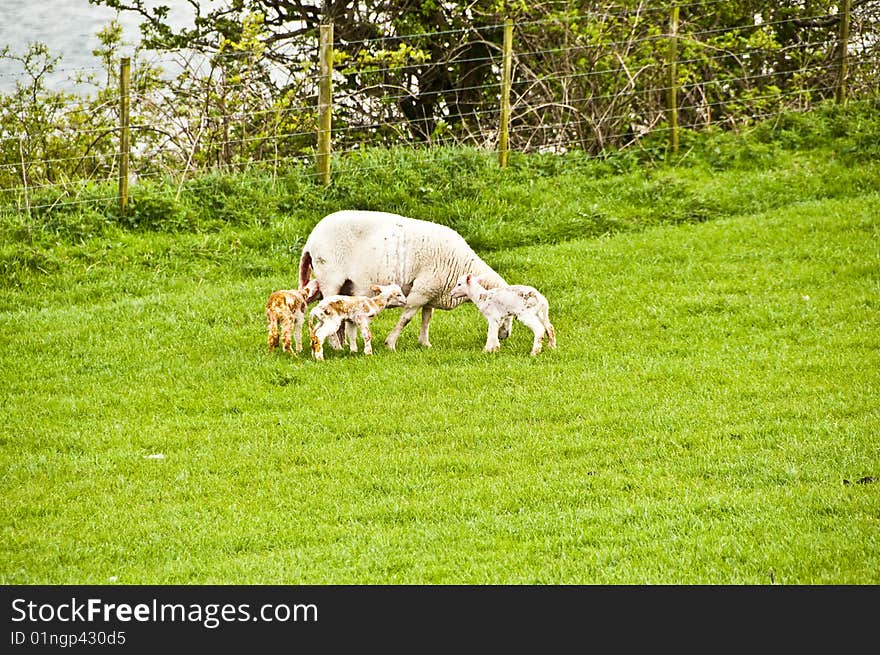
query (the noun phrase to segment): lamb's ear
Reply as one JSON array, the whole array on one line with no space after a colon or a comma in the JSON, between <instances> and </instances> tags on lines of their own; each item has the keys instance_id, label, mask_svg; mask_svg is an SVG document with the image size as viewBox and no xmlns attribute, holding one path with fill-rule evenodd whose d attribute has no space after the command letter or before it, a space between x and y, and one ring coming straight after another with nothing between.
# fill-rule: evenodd
<instances>
[{"instance_id":1,"label":"lamb's ear","mask_svg":"<svg viewBox=\"0 0 880 655\"><path fill-rule=\"evenodd\" d=\"M373 285L371 288L371 292L372 291L375 293L379 293L381 292L381 288L377 285Z\"/></svg>"}]
</instances>

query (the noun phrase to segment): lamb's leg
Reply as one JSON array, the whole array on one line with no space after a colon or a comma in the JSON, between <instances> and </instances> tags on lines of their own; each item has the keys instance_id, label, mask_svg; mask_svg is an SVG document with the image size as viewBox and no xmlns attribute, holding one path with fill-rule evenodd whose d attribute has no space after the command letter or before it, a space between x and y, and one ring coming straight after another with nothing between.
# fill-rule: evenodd
<instances>
[{"instance_id":1,"label":"lamb's leg","mask_svg":"<svg viewBox=\"0 0 880 655\"><path fill-rule=\"evenodd\" d=\"M498 339L499 323L495 318L488 319L487 339L484 348L484 352L496 352L500 350L500 344Z\"/></svg>"},{"instance_id":2,"label":"lamb's leg","mask_svg":"<svg viewBox=\"0 0 880 655\"><path fill-rule=\"evenodd\" d=\"M357 338L357 331L358 325L350 321L345 321L344 326L346 341L348 342L350 351L353 353L358 353Z\"/></svg>"},{"instance_id":3,"label":"lamb's leg","mask_svg":"<svg viewBox=\"0 0 880 655\"><path fill-rule=\"evenodd\" d=\"M313 357L316 360L323 360L323 355L322 344L319 339L316 332L310 329L310 340Z\"/></svg>"},{"instance_id":4,"label":"lamb's leg","mask_svg":"<svg viewBox=\"0 0 880 655\"><path fill-rule=\"evenodd\" d=\"M292 319L290 315L286 314L281 317L282 328L281 335L284 352L292 353L291 341Z\"/></svg>"},{"instance_id":5,"label":"lamb's leg","mask_svg":"<svg viewBox=\"0 0 880 655\"><path fill-rule=\"evenodd\" d=\"M302 328L304 321L304 315L301 311L294 314L293 324L295 347L295 352L299 354L302 350Z\"/></svg>"},{"instance_id":6,"label":"lamb's leg","mask_svg":"<svg viewBox=\"0 0 880 655\"><path fill-rule=\"evenodd\" d=\"M429 339L429 325L434 309L426 305L422 307L421 322L421 327L419 337L419 343L426 348L430 348L431 346Z\"/></svg>"},{"instance_id":7,"label":"lamb's leg","mask_svg":"<svg viewBox=\"0 0 880 655\"><path fill-rule=\"evenodd\" d=\"M549 340L548 344L551 349L555 349L557 344L556 343L556 334L554 326L548 322L545 329L546 329L548 334Z\"/></svg>"},{"instance_id":8,"label":"lamb's leg","mask_svg":"<svg viewBox=\"0 0 880 655\"><path fill-rule=\"evenodd\" d=\"M554 326L549 322L549 311L545 308L544 309L539 317L548 336L548 346L552 349L556 349L556 335Z\"/></svg>"},{"instance_id":9,"label":"lamb's leg","mask_svg":"<svg viewBox=\"0 0 880 655\"><path fill-rule=\"evenodd\" d=\"M548 346L551 348L556 348L556 335L554 326L550 323L549 316L549 305L545 300L538 308L536 313L548 337Z\"/></svg>"},{"instance_id":10,"label":"lamb's leg","mask_svg":"<svg viewBox=\"0 0 880 655\"><path fill-rule=\"evenodd\" d=\"M371 331L369 325L370 322L368 318L364 317L359 317L357 320L357 326L359 329L364 342L364 355L372 355L373 353L371 342L372 338Z\"/></svg>"},{"instance_id":11,"label":"lamb's leg","mask_svg":"<svg viewBox=\"0 0 880 655\"><path fill-rule=\"evenodd\" d=\"M279 342L279 333L276 320L273 314L267 312L267 318L268 332L267 343L268 351L272 352Z\"/></svg>"},{"instance_id":12,"label":"lamb's leg","mask_svg":"<svg viewBox=\"0 0 880 655\"><path fill-rule=\"evenodd\" d=\"M509 316L501 321L498 337L502 340L507 339L510 335L512 330L513 316Z\"/></svg>"},{"instance_id":13,"label":"lamb's leg","mask_svg":"<svg viewBox=\"0 0 880 655\"><path fill-rule=\"evenodd\" d=\"M518 316L519 320L533 331L534 336L532 349L530 353L533 357L541 352L543 339L545 335L545 329L541 320L534 313L525 313Z\"/></svg>"},{"instance_id":14,"label":"lamb's leg","mask_svg":"<svg viewBox=\"0 0 880 655\"><path fill-rule=\"evenodd\" d=\"M324 359L323 354L323 339L318 335L317 331L310 330L310 340L313 357L316 360L320 361Z\"/></svg>"},{"instance_id":15,"label":"lamb's leg","mask_svg":"<svg viewBox=\"0 0 880 655\"><path fill-rule=\"evenodd\" d=\"M319 271L315 269L314 274L319 281L321 293L324 298L339 294L346 282L346 278L337 274L331 274L323 270ZM342 325L338 325L333 334L328 335L330 346L335 350L341 350L343 346L344 333Z\"/></svg>"},{"instance_id":16,"label":"lamb's leg","mask_svg":"<svg viewBox=\"0 0 880 655\"><path fill-rule=\"evenodd\" d=\"M347 327L350 324L345 320L337 329L335 332L329 335L329 343L334 350L340 350L343 348L346 341Z\"/></svg>"},{"instance_id":17,"label":"lamb's leg","mask_svg":"<svg viewBox=\"0 0 880 655\"><path fill-rule=\"evenodd\" d=\"M340 324L340 321L331 319L324 322L314 329L311 338L313 355L316 360L323 360L323 343L327 337L336 332Z\"/></svg>"},{"instance_id":18,"label":"lamb's leg","mask_svg":"<svg viewBox=\"0 0 880 655\"><path fill-rule=\"evenodd\" d=\"M328 336L328 340L331 347L335 350L340 350L344 347L346 334L345 329L346 322L342 322L336 330Z\"/></svg>"}]
</instances>

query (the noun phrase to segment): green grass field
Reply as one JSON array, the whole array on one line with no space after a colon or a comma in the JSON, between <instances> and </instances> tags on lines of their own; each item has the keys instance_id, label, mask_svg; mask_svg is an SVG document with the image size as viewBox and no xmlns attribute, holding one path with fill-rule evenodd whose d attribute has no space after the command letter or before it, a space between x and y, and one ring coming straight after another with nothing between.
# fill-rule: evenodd
<instances>
[{"instance_id":1,"label":"green grass field","mask_svg":"<svg viewBox=\"0 0 880 655\"><path fill-rule=\"evenodd\" d=\"M27 242L20 224L7 228L0 313L0 389L2 484L0 579L4 583L436 584L878 584L880 572L880 163L829 157L833 142L807 150L780 150L774 161L719 169L683 164L640 173L635 169L587 178L561 172L533 176L547 199L556 183L558 203L579 207L584 237L565 216L537 211L511 187L473 195L522 228L513 235L488 219L459 228L509 281L536 285L548 297L560 347L529 358L530 333L519 323L499 354L482 353L486 324L473 305L434 314L430 351L418 347L416 323L406 328L394 354L380 344L400 312L390 309L373 323L377 353L371 358L328 350L324 363L266 351L263 306L270 291L292 285L300 240L321 214L201 231L109 229L91 238L38 236ZM425 205L431 219L467 214L453 197L449 206ZM414 206L387 206L416 216Z\"/></svg>"}]
</instances>

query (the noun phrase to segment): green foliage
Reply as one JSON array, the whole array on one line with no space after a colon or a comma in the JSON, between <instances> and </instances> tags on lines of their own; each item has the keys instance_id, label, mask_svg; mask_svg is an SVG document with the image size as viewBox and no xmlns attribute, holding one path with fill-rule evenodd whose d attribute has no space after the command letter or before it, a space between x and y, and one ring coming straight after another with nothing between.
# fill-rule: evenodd
<instances>
[{"instance_id":1,"label":"green foliage","mask_svg":"<svg viewBox=\"0 0 880 655\"><path fill-rule=\"evenodd\" d=\"M47 188L31 195L32 216L25 216L22 202L0 209L0 233L13 240L28 234L31 241L43 243L74 243L118 229L146 231L213 233L229 227L263 229L282 224L306 226L335 209L353 208L395 211L455 227L480 250L493 250L636 229L660 223L689 222L762 211L801 199L841 198L879 186L876 153L880 139L880 115L876 99L840 106L829 105L812 114L784 114L743 132L684 133L678 166L664 164L665 144L646 141L644 149L627 149L597 158L575 151L561 155L513 153L508 168L500 169L493 153L458 147L362 149L335 160L330 187L320 187L310 164L277 170L253 168L245 173L210 174L182 180L172 178L143 180L131 186L129 212L119 217L113 184L88 184L65 190Z\"/></svg>"}]
</instances>

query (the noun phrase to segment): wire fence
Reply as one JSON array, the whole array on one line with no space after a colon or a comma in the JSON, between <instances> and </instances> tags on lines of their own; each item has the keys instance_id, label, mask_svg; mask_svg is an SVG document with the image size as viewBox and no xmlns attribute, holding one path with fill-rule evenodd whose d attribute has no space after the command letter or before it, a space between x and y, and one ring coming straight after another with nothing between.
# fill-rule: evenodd
<instances>
[{"instance_id":1,"label":"wire fence","mask_svg":"<svg viewBox=\"0 0 880 655\"><path fill-rule=\"evenodd\" d=\"M136 52L131 62L130 90L122 91L120 61L108 57L103 69L72 71L91 92L77 95L47 88L41 80L52 61L34 55L11 93L0 96L0 203L7 208L28 212L84 203L116 202L127 186L154 180L183 181L210 171L271 171L274 176L296 166L322 180L318 167L322 111L332 112L328 161L371 147L458 145L490 150L561 153L575 149L593 155L624 148L664 145L671 152L681 130L740 129L788 111L808 111L821 102L876 94L880 77L880 2L858 2L833 14L798 12L771 19L755 14L719 27L703 20L707 12L728 7L723 0L664 6L607 6L555 15L553 19L517 22L513 27L513 52L504 53L505 21L425 34L393 35L328 43L331 103L322 103L319 35L308 36L286 52L270 56L257 45L214 51ZM509 87L504 85L505 61L509 61ZM123 92L131 115L123 116ZM125 138L130 144L125 153L119 149ZM506 98L510 113L500 111Z\"/></svg>"}]
</instances>

